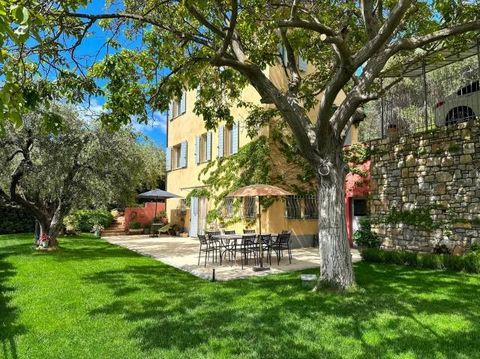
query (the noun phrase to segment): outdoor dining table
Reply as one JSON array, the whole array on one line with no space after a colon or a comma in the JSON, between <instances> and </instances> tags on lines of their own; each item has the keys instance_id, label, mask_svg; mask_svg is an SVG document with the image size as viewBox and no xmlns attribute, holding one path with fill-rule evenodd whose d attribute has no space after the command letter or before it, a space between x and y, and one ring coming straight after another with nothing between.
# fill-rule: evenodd
<instances>
[{"instance_id":1,"label":"outdoor dining table","mask_svg":"<svg viewBox=\"0 0 480 359\"><path fill-rule=\"evenodd\" d=\"M220 258L220 265L222 262L222 253L226 253L227 251L232 250L232 243L234 247L233 251L237 248L237 244L238 240L240 240L244 237L251 237L257 239L258 235L253 233L251 234L221 234L213 235L211 239L216 240L219 246ZM262 233L262 236L266 236L269 235L273 238L278 236L278 234L270 233ZM263 245L260 250L262 252L258 254L263 257ZM223 247L223 252L221 251Z\"/></svg>"}]
</instances>

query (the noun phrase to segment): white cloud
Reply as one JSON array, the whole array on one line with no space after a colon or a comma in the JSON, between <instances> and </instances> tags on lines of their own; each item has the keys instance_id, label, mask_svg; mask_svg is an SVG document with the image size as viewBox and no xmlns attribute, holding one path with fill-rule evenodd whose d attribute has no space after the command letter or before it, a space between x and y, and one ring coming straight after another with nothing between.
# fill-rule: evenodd
<instances>
[{"instance_id":1,"label":"white cloud","mask_svg":"<svg viewBox=\"0 0 480 359\"><path fill-rule=\"evenodd\" d=\"M106 111L106 109L102 106L104 105L100 103L98 99L94 98L89 101L77 106L77 109L81 117L86 120L91 120L98 117L102 113Z\"/></svg>"},{"instance_id":2,"label":"white cloud","mask_svg":"<svg viewBox=\"0 0 480 359\"><path fill-rule=\"evenodd\" d=\"M133 127L138 131L144 133L150 133L159 130L161 134L166 134L166 129L167 123L166 114L158 112L154 112L150 117L147 124L140 123L133 121Z\"/></svg>"}]
</instances>

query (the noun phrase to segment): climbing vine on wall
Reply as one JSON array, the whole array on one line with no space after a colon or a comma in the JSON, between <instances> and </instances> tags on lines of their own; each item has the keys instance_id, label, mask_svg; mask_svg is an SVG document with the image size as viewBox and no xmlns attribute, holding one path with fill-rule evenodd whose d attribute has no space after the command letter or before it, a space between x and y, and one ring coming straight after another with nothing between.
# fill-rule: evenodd
<instances>
[{"instance_id":1,"label":"climbing vine on wall","mask_svg":"<svg viewBox=\"0 0 480 359\"><path fill-rule=\"evenodd\" d=\"M374 223L379 224L403 224L413 226L421 230L430 231L441 229L444 235L448 236L452 234L452 228L460 223L469 224L473 226L480 225L480 218L475 218L471 220L458 217L452 209L437 205L432 205L410 209L412 210L404 209L400 210L393 206L385 215L374 220ZM444 212L446 218L439 219L431 213L435 211L440 211Z\"/></svg>"},{"instance_id":2,"label":"climbing vine on wall","mask_svg":"<svg viewBox=\"0 0 480 359\"><path fill-rule=\"evenodd\" d=\"M220 158L210 162L200 173L199 178L209 191L204 196L213 201L213 207L207 215L207 221L211 223L217 220L223 225L232 224L241 220L241 200L237 199L233 201L234 214L229 219L225 217L224 199L231 192L241 187L257 183L277 185L298 194L313 193L312 181L315 171L303 160L293 144L293 139L281 128L273 123L270 129L273 135L269 138L265 136L259 136L240 148L238 153L230 156ZM296 170L298 183L288 183L277 168L272 168L272 153L274 145L290 166L289 171ZM271 206L277 198L261 197L260 201L264 210ZM200 194L192 191L189 197ZM251 218L252 224L256 220Z\"/></svg>"}]
</instances>

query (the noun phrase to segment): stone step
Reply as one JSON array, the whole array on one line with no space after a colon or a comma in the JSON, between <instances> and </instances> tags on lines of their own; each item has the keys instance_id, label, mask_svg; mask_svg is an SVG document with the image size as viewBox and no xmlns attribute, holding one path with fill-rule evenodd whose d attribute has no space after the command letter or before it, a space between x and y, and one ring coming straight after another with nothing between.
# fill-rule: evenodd
<instances>
[{"instance_id":1,"label":"stone step","mask_svg":"<svg viewBox=\"0 0 480 359\"><path fill-rule=\"evenodd\" d=\"M121 230L110 230L106 229L108 230L103 230L102 233L103 236L118 235L124 235L126 234L125 231Z\"/></svg>"}]
</instances>

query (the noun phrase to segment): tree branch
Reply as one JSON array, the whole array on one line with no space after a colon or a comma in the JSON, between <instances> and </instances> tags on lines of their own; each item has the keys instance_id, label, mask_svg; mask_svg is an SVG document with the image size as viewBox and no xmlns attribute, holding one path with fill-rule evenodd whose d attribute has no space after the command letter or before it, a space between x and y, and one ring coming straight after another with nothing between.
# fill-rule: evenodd
<instances>
[{"instance_id":1,"label":"tree branch","mask_svg":"<svg viewBox=\"0 0 480 359\"><path fill-rule=\"evenodd\" d=\"M193 16L203 25L214 33L224 39L225 35L221 29L220 29L212 23L194 6L189 2L191 1L185 1L185 5L186 7Z\"/></svg>"},{"instance_id":2,"label":"tree branch","mask_svg":"<svg viewBox=\"0 0 480 359\"><path fill-rule=\"evenodd\" d=\"M359 67L387 43L390 38L397 28L406 12L407 12L413 0L400 0L392 11L387 20L378 31L377 35L367 42L354 56L354 66Z\"/></svg>"},{"instance_id":3,"label":"tree branch","mask_svg":"<svg viewBox=\"0 0 480 359\"><path fill-rule=\"evenodd\" d=\"M476 31L480 30L480 20L476 20L474 21L455 26L439 30L427 35L423 36L413 37L400 40L396 43L389 46L389 50L391 50L390 56L400 51L405 50L412 50L429 44L438 41L445 39L452 36L457 35L463 34L472 31Z\"/></svg>"}]
</instances>

